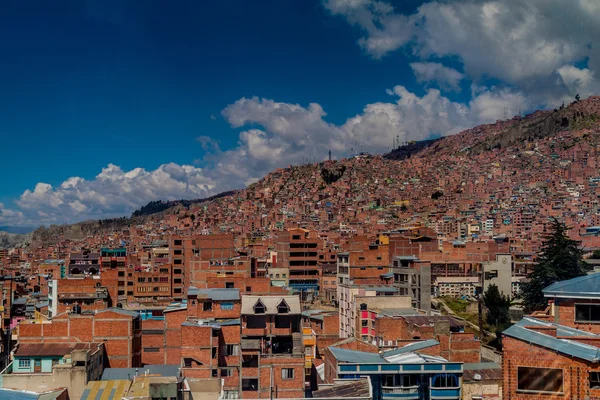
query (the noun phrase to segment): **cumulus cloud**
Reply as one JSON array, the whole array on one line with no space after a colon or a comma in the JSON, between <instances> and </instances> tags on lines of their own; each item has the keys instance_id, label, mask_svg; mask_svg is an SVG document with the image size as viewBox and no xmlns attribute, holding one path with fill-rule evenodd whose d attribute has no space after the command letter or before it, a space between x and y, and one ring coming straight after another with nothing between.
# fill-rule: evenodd
<instances>
[{"instance_id":1,"label":"cumulus cloud","mask_svg":"<svg viewBox=\"0 0 600 400\"><path fill-rule=\"evenodd\" d=\"M212 194L217 184L207 176L202 169L187 165L179 165L170 163L162 165L151 172L139 167L126 172L116 165L110 164L106 167L91 181L78 177L71 177L56 187L46 183L39 183L31 190L26 190L16 202L19 211L11 210L0 206L0 220L20 220L20 224L27 222L41 224L78 221L93 218L100 218L126 215L140 206L157 199L171 200L185 198L200 198Z\"/></svg>"},{"instance_id":2,"label":"cumulus cloud","mask_svg":"<svg viewBox=\"0 0 600 400\"><path fill-rule=\"evenodd\" d=\"M319 104L311 103L306 106L280 102L256 97L239 99L225 108L221 113L232 127L241 129L237 145L230 149L221 150L217 142L207 136L195 139L205 151L205 157L197 162L202 168L187 165L165 164L152 171L139 168L126 171L111 163L92 179L73 176L56 186L41 182L21 195L12 210L0 205L0 222L19 221L18 225L68 222L126 215L150 201L158 200L202 198L230 189L241 188L256 181L275 168L326 159L330 149L336 158L348 156L354 151L382 152L389 150L396 136L403 141L418 140L454 133L481 123L492 122L502 117L506 108L511 115L528 106L526 98L507 89L473 88L473 99L467 104L451 101L437 89L431 88L421 97L400 85L387 90L391 101L367 104L360 113L337 125L326 121L327 114ZM564 74L573 85L590 77L586 72L565 70Z\"/></svg>"},{"instance_id":3,"label":"cumulus cloud","mask_svg":"<svg viewBox=\"0 0 600 400\"><path fill-rule=\"evenodd\" d=\"M323 0L324 7L332 14L343 17L350 23L360 28L366 35L359 40L359 44L372 58L380 58L403 47L422 61L412 65L418 80L426 82L437 66L430 61L448 58L458 59L463 65L466 77L478 83L491 78L512 86L513 90L526 92L536 104L554 103L573 90L573 83L564 77L573 77L575 64L588 60L587 70L592 75L600 70L600 3L594 0L574 0L566 4L561 0L503 0L430 1L423 4L413 13L405 16L393 8L389 2L376 0ZM447 88L454 88L459 75L454 74L446 77ZM580 76L579 92L585 90L586 77ZM578 68L580 75L587 73L582 69ZM444 71L437 67L438 74Z\"/></svg>"},{"instance_id":4,"label":"cumulus cloud","mask_svg":"<svg viewBox=\"0 0 600 400\"><path fill-rule=\"evenodd\" d=\"M459 83L464 78L464 74L452 68L447 67L440 63L430 62L415 62L410 64L418 83L437 83L443 90L458 91L460 90Z\"/></svg>"}]
</instances>

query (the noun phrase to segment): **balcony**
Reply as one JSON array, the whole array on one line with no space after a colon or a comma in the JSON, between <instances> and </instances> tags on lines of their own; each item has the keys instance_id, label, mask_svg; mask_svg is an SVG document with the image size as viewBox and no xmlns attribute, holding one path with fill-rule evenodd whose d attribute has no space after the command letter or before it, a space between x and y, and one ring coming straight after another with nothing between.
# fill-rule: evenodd
<instances>
[{"instance_id":1,"label":"balcony","mask_svg":"<svg viewBox=\"0 0 600 400\"><path fill-rule=\"evenodd\" d=\"M419 386L401 387L394 387L382 386L382 399L394 399L417 400L420 398L419 391Z\"/></svg>"},{"instance_id":2,"label":"balcony","mask_svg":"<svg viewBox=\"0 0 600 400\"><path fill-rule=\"evenodd\" d=\"M434 400L438 399L451 400L461 400L461 392L460 387L455 387L453 388L430 388L430 399Z\"/></svg>"}]
</instances>

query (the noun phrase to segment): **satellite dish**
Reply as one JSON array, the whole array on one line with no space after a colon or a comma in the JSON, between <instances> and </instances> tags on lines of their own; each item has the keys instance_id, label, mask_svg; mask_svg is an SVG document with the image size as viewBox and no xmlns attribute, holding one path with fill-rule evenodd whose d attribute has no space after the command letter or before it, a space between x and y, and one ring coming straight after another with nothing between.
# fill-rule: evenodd
<instances>
[{"instance_id":1,"label":"satellite dish","mask_svg":"<svg viewBox=\"0 0 600 400\"><path fill-rule=\"evenodd\" d=\"M474 380L479 381L483 380L482 379L482 376L480 374L476 373L475 375L474 373Z\"/></svg>"}]
</instances>

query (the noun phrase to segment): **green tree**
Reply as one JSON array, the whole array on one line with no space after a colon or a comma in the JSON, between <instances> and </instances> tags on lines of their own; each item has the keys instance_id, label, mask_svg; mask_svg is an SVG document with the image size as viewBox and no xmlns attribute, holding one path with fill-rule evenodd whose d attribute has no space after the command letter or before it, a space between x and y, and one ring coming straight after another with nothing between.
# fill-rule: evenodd
<instances>
[{"instance_id":1,"label":"green tree","mask_svg":"<svg viewBox=\"0 0 600 400\"><path fill-rule=\"evenodd\" d=\"M595 250L590 257L592 259L600 259L600 250Z\"/></svg>"},{"instance_id":2,"label":"green tree","mask_svg":"<svg viewBox=\"0 0 600 400\"><path fill-rule=\"evenodd\" d=\"M509 315L510 301L509 297L501 293L495 284L491 284L487 289L483 295L483 303L488 310L487 317L487 321L489 325L502 326L509 323Z\"/></svg>"},{"instance_id":3,"label":"green tree","mask_svg":"<svg viewBox=\"0 0 600 400\"><path fill-rule=\"evenodd\" d=\"M565 224L553 218L550 231L543 239L541 251L538 255L537 262L532 273L528 277L530 281L522 284L521 292L525 307L527 312L543 309L547 306L547 302L544 297L542 290L556 282L566 280L585 275L589 266L582 259L583 252L580 246L580 242L573 240L567 236L568 229Z\"/></svg>"}]
</instances>

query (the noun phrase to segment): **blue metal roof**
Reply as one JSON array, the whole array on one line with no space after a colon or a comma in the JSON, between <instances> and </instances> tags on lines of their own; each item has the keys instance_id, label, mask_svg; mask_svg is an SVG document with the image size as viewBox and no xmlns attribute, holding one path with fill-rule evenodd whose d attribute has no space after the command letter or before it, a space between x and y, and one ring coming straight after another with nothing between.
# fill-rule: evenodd
<instances>
[{"instance_id":1,"label":"blue metal roof","mask_svg":"<svg viewBox=\"0 0 600 400\"><path fill-rule=\"evenodd\" d=\"M188 295L196 295L199 297L204 297L212 299L214 301L231 301L240 300L240 296L239 289L231 288L219 288L203 289L199 289L191 286L188 290Z\"/></svg>"},{"instance_id":2,"label":"blue metal roof","mask_svg":"<svg viewBox=\"0 0 600 400\"><path fill-rule=\"evenodd\" d=\"M525 318L503 332L501 334L564 354L592 362L600 362L600 348L563 338L559 338L532 330L527 328L527 326L545 326L557 328L557 336L562 336L561 333L568 333L564 336L583 336L596 337L600 340L600 336L577 330L559 325L536 320L533 318Z\"/></svg>"},{"instance_id":3,"label":"blue metal roof","mask_svg":"<svg viewBox=\"0 0 600 400\"><path fill-rule=\"evenodd\" d=\"M381 357L378 353L371 353L359 351L344 349L333 346L329 348L335 358L339 361L358 364L363 363L377 364L382 363L387 363L387 361Z\"/></svg>"},{"instance_id":4,"label":"blue metal roof","mask_svg":"<svg viewBox=\"0 0 600 400\"><path fill-rule=\"evenodd\" d=\"M437 345L439 345L438 341L434 339L428 339L428 340L412 343L399 348L383 352L383 357L387 357L391 356L419 350Z\"/></svg>"},{"instance_id":5,"label":"blue metal roof","mask_svg":"<svg viewBox=\"0 0 600 400\"><path fill-rule=\"evenodd\" d=\"M542 290L545 297L574 298L591 298L600 299L600 272L563 281L557 282Z\"/></svg>"}]
</instances>

